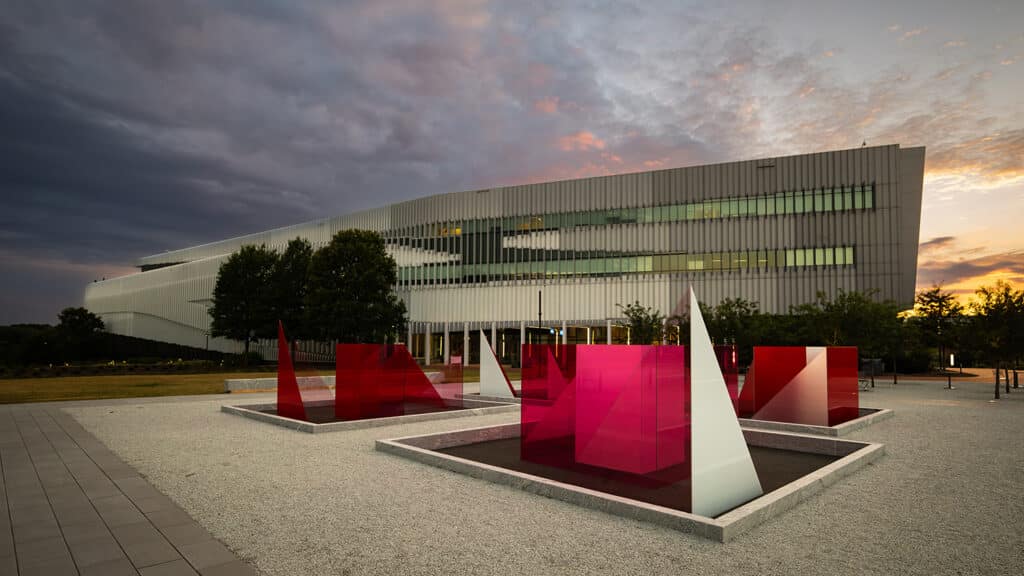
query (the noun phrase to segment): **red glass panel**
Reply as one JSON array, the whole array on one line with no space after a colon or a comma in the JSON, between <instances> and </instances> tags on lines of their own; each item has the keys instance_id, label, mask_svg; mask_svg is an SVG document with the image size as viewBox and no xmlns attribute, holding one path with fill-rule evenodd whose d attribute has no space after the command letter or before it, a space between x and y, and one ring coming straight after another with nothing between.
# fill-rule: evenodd
<instances>
[{"instance_id":1,"label":"red glass panel","mask_svg":"<svg viewBox=\"0 0 1024 576\"><path fill-rule=\"evenodd\" d=\"M432 375L433 380L424 373L403 345L361 344L339 344L336 348L336 373L335 418L341 420L348 420L394 416L427 411L431 409L448 409L461 407L462 385L462 370L460 365Z\"/></svg>"},{"instance_id":2,"label":"red glass panel","mask_svg":"<svg viewBox=\"0 0 1024 576\"><path fill-rule=\"evenodd\" d=\"M806 364L806 347L753 347L753 361L738 400L739 417L751 418L803 370Z\"/></svg>"},{"instance_id":3,"label":"red glass panel","mask_svg":"<svg viewBox=\"0 0 1024 576\"><path fill-rule=\"evenodd\" d=\"M689 357L686 346L658 346L657 351L657 399L656 403L657 415L658 469L664 469L675 465L689 462L691 439L690 416L691 412L690 399ZM683 467L688 475L689 465Z\"/></svg>"},{"instance_id":4,"label":"red glass panel","mask_svg":"<svg viewBox=\"0 0 1024 576\"><path fill-rule=\"evenodd\" d=\"M285 337L283 324L279 321L278 330L278 361L277 384L277 415L305 421L306 415L293 366L288 343Z\"/></svg>"},{"instance_id":5,"label":"red glass panel","mask_svg":"<svg viewBox=\"0 0 1024 576\"><path fill-rule=\"evenodd\" d=\"M685 348L672 346L552 346L528 345L523 347L521 456L525 460L601 474L600 470L624 472L664 483L678 482L688 476L689 433L688 384Z\"/></svg>"},{"instance_id":6,"label":"red glass panel","mask_svg":"<svg viewBox=\"0 0 1024 576\"><path fill-rule=\"evenodd\" d=\"M522 396L521 415L521 459L545 464L567 466L574 462L576 352L576 345L544 345L524 344L522 348L521 392Z\"/></svg>"},{"instance_id":7,"label":"red glass panel","mask_svg":"<svg viewBox=\"0 0 1024 576\"><path fill-rule=\"evenodd\" d=\"M718 345L714 346L714 350L718 363L723 375L724 380L735 410L739 415L739 408L738 399L739 395L738 376L738 356L737 345Z\"/></svg>"},{"instance_id":8,"label":"red glass panel","mask_svg":"<svg viewBox=\"0 0 1024 576\"><path fill-rule=\"evenodd\" d=\"M858 376L858 349L854 347L828 347L827 352L828 403L828 418L829 426L834 426L859 417Z\"/></svg>"}]
</instances>

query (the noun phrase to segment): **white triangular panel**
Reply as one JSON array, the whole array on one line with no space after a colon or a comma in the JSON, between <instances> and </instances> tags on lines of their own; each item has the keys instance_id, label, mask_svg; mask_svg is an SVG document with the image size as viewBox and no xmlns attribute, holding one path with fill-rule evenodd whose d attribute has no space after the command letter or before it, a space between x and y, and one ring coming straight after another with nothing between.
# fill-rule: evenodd
<instances>
[{"instance_id":1,"label":"white triangular panel","mask_svg":"<svg viewBox=\"0 0 1024 576\"><path fill-rule=\"evenodd\" d=\"M699 515L713 517L738 506L762 494L762 489L741 430L709 337L692 285L690 291L691 348L691 472L692 512Z\"/></svg>"},{"instance_id":2,"label":"white triangular panel","mask_svg":"<svg viewBox=\"0 0 1024 576\"><path fill-rule=\"evenodd\" d=\"M784 422L790 422L822 426L828 426L827 365L826 347L806 347L806 366L752 417L755 419Z\"/></svg>"},{"instance_id":3,"label":"white triangular panel","mask_svg":"<svg viewBox=\"0 0 1024 576\"><path fill-rule=\"evenodd\" d=\"M487 396L513 398L512 388L489 344L485 334L481 329L480 336L480 395Z\"/></svg>"}]
</instances>

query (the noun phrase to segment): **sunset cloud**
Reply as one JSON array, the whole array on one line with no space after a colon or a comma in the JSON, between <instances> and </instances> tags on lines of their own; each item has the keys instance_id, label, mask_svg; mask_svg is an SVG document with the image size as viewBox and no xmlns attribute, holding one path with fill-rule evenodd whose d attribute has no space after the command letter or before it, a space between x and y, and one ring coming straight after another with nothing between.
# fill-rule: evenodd
<instances>
[{"instance_id":1,"label":"sunset cloud","mask_svg":"<svg viewBox=\"0 0 1024 576\"><path fill-rule=\"evenodd\" d=\"M557 112L559 107L559 97L550 97L535 101L534 104L534 109L545 114L553 114Z\"/></svg>"},{"instance_id":2,"label":"sunset cloud","mask_svg":"<svg viewBox=\"0 0 1024 576\"><path fill-rule=\"evenodd\" d=\"M143 255L444 192L584 176L645 170L890 143L927 146L922 237L922 277L935 278L942 261L995 264L978 258L1024 246L1024 232L1008 223L1024 194L1024 126L1019 104L1022 5L1009 3L1002 18L981 21L977 9L915 5L928 22L862 26L849 33L864 7L828 2L814 21L756 2L738 9L712 2L522 3L475 0L375 0L284 2L37 1L8 3L0 27L0 115L6 138L0 168L0 244L20 259L0 258L0 276L33 280L6 284L0 302L40 300L38 285L60 287L34 310L81 301L81 282L124 268ZM25 317L20 306L0 306L0 323ZM25 262L34 259L50 265L27 270Z\"/></svg>"},{"instance_id":3,"label":"sunset cloud","mask_svg":"<svg viewBox=\"0 0 1024 576\"><path fill-rule=\"evenodd\" d=\"M606 143L589 131L580 131L580 132L559 138L558 143L559 148L564 151L572 151L577 150L582 151L595 150L602 150L606 147Z\"/></svg>"}]
</instances>

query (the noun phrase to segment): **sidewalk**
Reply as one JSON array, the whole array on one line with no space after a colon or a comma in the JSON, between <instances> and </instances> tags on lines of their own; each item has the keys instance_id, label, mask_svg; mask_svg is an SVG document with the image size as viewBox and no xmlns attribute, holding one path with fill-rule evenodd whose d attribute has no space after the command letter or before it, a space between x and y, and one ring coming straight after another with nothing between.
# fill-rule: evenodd
<instances>
[{"instance_id":1,"label":"sidewalk","mask_svg":"<svg viewBox=\"0 0 1024 576\"><path fill-rule=\"evenodd\" d=\"M256 572L216 540L192 518L60 409L41 405L0 406L0 574L37 575L188 575L219 576L252 575Z\"/></svg>"}]
</instances>

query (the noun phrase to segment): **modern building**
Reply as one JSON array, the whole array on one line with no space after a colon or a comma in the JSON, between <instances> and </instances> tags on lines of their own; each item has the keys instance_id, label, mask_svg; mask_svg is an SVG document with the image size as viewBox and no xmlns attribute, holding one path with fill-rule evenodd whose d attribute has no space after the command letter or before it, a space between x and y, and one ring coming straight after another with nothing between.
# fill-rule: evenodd
<instances>
[{"instance_id":1,"label":"modern building","mask_svg":"<svg viewBox=\"0 0 1024 576\"><path fill-rule=\"evenodd\" d=\"M380 231L399 267L397 292L407 305L411 322L406 337L414 356L439 361L468 348L472 364L477 361L480 329L493 335L500 356L514 361L521 341L559 340L595 344L629 337L617 324L622 315L618 306L638 301L667 313L684 313L687 286L692 283L702 301L712 305L730 296L756 301L764 312L786 312L792 306L813 301L818 292L873 291L876 298L911 306L914 299L925 149L890 145L443 194L141 258L138 273L87 285L84 304L117 333L211 349L238 350L238 343L208 338L208 307L220 264L243 244L262 244L279 249L296 236L322 246L339 230L356 228Z\"/></svg>"}]
</instances>

